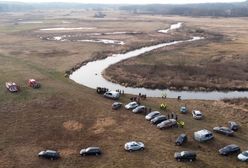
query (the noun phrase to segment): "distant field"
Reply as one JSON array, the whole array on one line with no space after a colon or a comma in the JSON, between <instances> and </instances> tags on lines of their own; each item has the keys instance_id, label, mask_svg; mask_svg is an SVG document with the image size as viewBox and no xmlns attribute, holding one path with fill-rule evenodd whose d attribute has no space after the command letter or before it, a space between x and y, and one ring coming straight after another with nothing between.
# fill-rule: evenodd
<instances>
[{"instance_id":1,"label":"distant field","mask_svg":"<svg viewBox=\"0 0 248 168\"><path fill-rule=\"evenodd\" d=\"M209 39L198 42L194 42L191 44L184 44L176 46L159 49L150 53L145 54L142 56L124 61L114 65L108 68L105 73L106 78L116 82L131 86L154 88L174 88L186 90L248 90L247 61L247 41L248 43L247 35L248 25L243 18L232 19L222 18L213 19L207 18L193 18L173 17L173 20L184 21L184 30L180 31L188 31L196 29L201 29L201 31L208 31L213 33L222 34L224 38L218 41Z\"/></svg>"},{"instance_id":2,"label":"distant field","mask_svg":"<svg viewBox=\"0 0 248 168\"><path fill-rule=\"evenodd\" d=\"M161 102L168 104L168 111L161 113L166 114L174 111L185 123L185 128L172 129L161 131L144 119L144 115L134 114L127 110L114 111L110 108L113 101L102 97L93 90L79 85L64 77L65 71L84 61L99 58L101 54L116 53L127 50L133 47L147 45L170 39L188 38L189 34L185 34L182 38L180 32L170 35L158 35L156 31L180 20L185 21L192 19L155 16L134 16L126 13L114 12L107 12L107 17L103 19L93 19L94 11L67 11L39 11L31 13L5 13L0 15L0 89L0 168L93 168L99 167L104 168L132 168L141 167L145 168L184 167L191 167L196 168L205 167L231 168L235 167L244 168L248 165L236 160L236 156L224 157L219 156L217 150L227 144L234 143L240 146L242 150L247 150L248 130L248 114L245 100L235 102L234 100L216 101L177 100L171 99L149 98L140 102L150 107L154 110L158 110ZM38 30L42 28L61 27L98 27L97 31L105 32L118 31L141 31L144 35L133 35L109 36L104 38L123 39L128 45L121 46L90 43L81 43L70 41L66 42L43 40L39 36L52 36L60 34L81 34L80 38L89 33L93 33L92 30L46 33ZM217 125L226 125L229 120L233 120L241 124L241 129L232 137L215 134L215 139L208 143L197 143L192 138L193 132L205 128L210 130ZM195 163L180 163L175 161L173 157L174 152L183 150L195 150L199 156ZM145 142L146 148L143 152L128 153L124 151L123 144L131 140L138 140ZM83 158L79 156L80 149L90 146L101 146L104 155L97 157L91 157ZM37 157L38 152L45 149L51 149L58 150L63 157L57 161L44 160ZM181 115L178 108L185 104L190 110L197 109L202 110L205 116L204 120L200 121L193 120L191 114ZM13 81L21 86L21 92L14 94L9 93L4 86L6 81ZM187 133L190 142L182 147L175 146L174 142L179 133ZM41 82L41 87L38 91L30 88L26 85L28 78L34 78ZM18 20L26 21L41 21L44 23L19 25ZM125 95L119 100L125 104L132 95ZM241 34L238 42L246 43ZM195 18L194 26L200 27L201 23L197 23ZM136 60L145 61L140 58Z\"/></svg>"}]
</instances>

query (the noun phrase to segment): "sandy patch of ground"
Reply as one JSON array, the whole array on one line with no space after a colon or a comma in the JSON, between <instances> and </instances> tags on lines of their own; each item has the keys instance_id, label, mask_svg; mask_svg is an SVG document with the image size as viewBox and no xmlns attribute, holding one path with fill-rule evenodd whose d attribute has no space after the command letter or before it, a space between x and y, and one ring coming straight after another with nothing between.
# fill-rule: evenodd
<instances>
[{"instance_id":1,"label":"sandy patch of ground","mask_svg":"<svg viewBox=\"0 0 248 168\"><path fill-rule=\"evenodd\" d=\"M113 125L117 123L116 122L112 117L108 117L104 118L99 118L97 119L95 124L92 128L92 129L95 134L99 134L104 132L105 131L105 127L108 127Z\"/></svg>"},{"instance_id":2,"label":"sandy patch of ground","mask_svg":"<svg viewBox=\"0 0 248 168\"><path fill-rule=\"evenodd\" d=\"M61 149L60 152L61 155L67 157L65 156L69 156L76 153L76 151L72 149L66 149L68 148L64 149Z\"/></svg>"},{"instance_id":3,"label":"sandy patch of ground","mask_svg":"<svg viewBox=\"0 0 248 168\"><path fill-rule=\"evenodd\" d=\"M67 130L72 131L79 131L83 128L83 124L79 123L78 121L70 120L68 121L67 121L63 123L63 127Z\"/></svg>"}]
</instances>

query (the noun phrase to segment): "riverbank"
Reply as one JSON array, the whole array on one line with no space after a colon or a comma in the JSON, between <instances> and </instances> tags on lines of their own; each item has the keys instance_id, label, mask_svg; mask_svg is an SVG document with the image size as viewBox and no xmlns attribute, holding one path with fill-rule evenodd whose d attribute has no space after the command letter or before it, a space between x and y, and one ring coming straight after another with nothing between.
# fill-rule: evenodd
<instances>
[{"instance_id":1,"label":"riverbank","mask_svg":"<svg viewBox=\"0 0 248 168\"><path fill-rule=\"evenodd\" d=\"M179 35L173 35L175 36L170 35L165 39L156 40L155 42L149 42L137 44L134 47L133 45L127 46L125 48L118 51L118 54L125 54L125 53L136 50L142 48L150 46L152 46L164 43L168 43L176 41L182 41L190 39L188 35L181 36ZM68 70L65 71L65 77L67 77L80 68L90 62L93 62L98 60L102 60L115 54L117 54L112 51L104 51L106 52L101 52L93 53L93 54L89 59L82 61L84 62L78 63L74 66Z\"/></svg>"},{"instance_id":2,"label":"riverbank","mask_svg":"<svg viewBox=\"0 0 248 168\"><path fill-rule=\"evenodd\" d=\"M237 32L233 35L233 29L230 30L223 26L218 32L224 31L223 35L228 39L210 40L187 44L184 43L176 46L163 48L149 53L146 53L138 57L123 61L109 67L104 71L103 76L109 81L129 87L143 87L153 89L164 89L188 91L248 91L247 64L248 62L246 56L247 51L246 44L248 40L245 35L244 31ZM216 23L217 27L223 24L220 20L220 23ZM234 37L236 34L237 38Z\"/></svg>"}]
</instances>

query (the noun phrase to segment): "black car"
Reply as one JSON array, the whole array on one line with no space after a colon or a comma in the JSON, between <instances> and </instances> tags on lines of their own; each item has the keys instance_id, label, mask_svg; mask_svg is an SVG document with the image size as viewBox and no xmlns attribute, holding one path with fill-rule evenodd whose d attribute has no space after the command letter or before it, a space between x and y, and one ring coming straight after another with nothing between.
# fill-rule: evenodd
<instances>
[{"instance_id":1,"label":"black car","mask_svg":"<svg viewBox=\"0 0 248 168\"><path fill-rule=\"evenodd\" d=\"M112 109L115 110L117 110L121 108L122 107L122 103L118 102L114 102L112 105Z\"/></svg>"},{"instance_id":2,"label":"black car","mask_svg":"<svg viewBox=\"0 0 248 168\"><path fill-rule=\"evenodd\" d=\"M225 127L215 127L214 126L213 131L224 135L231 136L233 136L234 132L234 131L229 128Z\"/></svg>"},{"instance_id":3,"label":"black car","mask_svg":"<svg viewBox=\"0 0 248 168\"><path fill-rule=\"evenodd\" d=\"M237 131L239 127L239 126L236 122L232 121L229 121L228 124L229 128L234 131Z\"/></svg>"},{"instance_id":4,"label":"black car","mask_svg":"<svg viewBox=\"0 0 248 168\"><path fill-rule=\"evenodd\" d=\"M151 123L155 125L156 124L158 124L162 122L163 121L167 120L166 116L164 115L160 115L151 120Z\"/></svg>"},{"instance_id":5,"label":"black car","mask_svg":"<svg viewBox=\"0 0 248 168\"><path fill-rule=\"evenodd\" d=\"M232 145L228 145L223 148L222 147L219 151L220 154L226 156L232 154L241 152L240 151L240 147L234 144L230 144Z\"/></svg>"},{"instance_id":6,"label":"black car","mask_svg":"<svg viewBox=\"0 0 248 168\"><path fill-rule=\"evenodd\" d=\"M109 90L107 88L97 87L96 90L98 94L103 94L107 92Z\"/></svg>"},{"instance_id":7,"label":"black car","mask_svg":"<svg viewBox=\"0 0 248 168\"><path fill-rule=\"evenodd\" d=\"M80 155L84 156L89 155L93 155L97 156L102 154L101 149L98 147L89 147L85 149L81 149L80 151Z\"/></svg>"},{"instance_id":8,"label":"black car","mask_svg":"<svg viewBox=\"0 0 248 168\"><path fill-rule=\"evenodd\" d=\"M176 145L180 146L184 143L186 143L188 139L186 134L180 134L175 143L176 143Z\"/></svg>"},{"instance_id":9,"label":"black car","mask_svg":"<svg viewBox=\"0 0 248 168\"><path fill-rule=\"evenodd\" d=\"M186 161L184 160L189 161L191 162L196 160L196 156L197 156L195 152L191 151L180 151L182 152L177 152L174 154L174 158L178 161Z\"/></svg>"},{"instance_id":10,"label":"black car","mask_svg":"<svg viewBox=\"0 0 248 168\"><path fill-rule=\"evenodd\" d=\"M56 151L52 150L47 150L39 152L38 156L41 157L48 159L54 160L60 158L60 154Z\"/></svg>"}]
</instances>

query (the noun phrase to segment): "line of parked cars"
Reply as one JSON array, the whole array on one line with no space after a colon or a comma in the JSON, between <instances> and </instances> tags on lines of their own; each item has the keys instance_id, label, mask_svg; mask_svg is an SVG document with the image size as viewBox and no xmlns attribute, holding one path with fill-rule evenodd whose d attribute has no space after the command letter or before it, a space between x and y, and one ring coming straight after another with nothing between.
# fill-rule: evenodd
<instances>
[{"instance_id":1,"label":"line of parked cars","mask_svg":"<svg viewBox=\"0 0 248 168\"><path fill-rule=\"evenodd\" d=\"M131 141L124 144L124 149L127 151L131 152L135 151L144 150L145 148L145 146L143 142ZM60 158L61 157L59 152L54 150L43 150L45 151L40 151L38 154L38 156L46 159L55 160ZM98 156L102 154L102 149L101 151L100 147L87 147L89 148L81 149L79 153L82 156Z\"/></svg>"},{"instance_id":2,"label":"line of parked cars","mask_svg":"<svg viewBox=\"0 0 248 168\"><path fill-rule=\"evenodd\" d=\"M151 122L152 124L157 125L157 128L161 129L170 128L177 125L177 121L174 119L169 119L164 115L163 115L158 111L153 111L151 112L145 116L145 119ZM248 151L245 151L241 153L239 152L241 151L239 147L235 144L231 144L219 149L219 154L224 155L229 155L235 153L240 153L237 158L242 161L248 161ZM228 127L214 127L213 130L214 132L230 136L233 136L234 131L237 131L239 127L237 123L232 121L228 121ZM192 151L180 151L182 152L177 152L174 154L174 158L178 161L184 161L186 160L191 162L195 160L197 156L196 152ZM193 136L196 141L201 142L205 142L210 140L214 138L214 136L212 132L205 129L197 131L195 131ZM134 101L125 105L125 109L130 110L134 113L139 113L144 111L146 107L142 105L140 105L136 102ZM125 144L124 148L128 151L143 150L144 148L144 144L145 143L132 141ZM175 142L176 145L180 146L187 142L188 138L186 134L180 134L177 138ZM199 120L203 118L203 113L199 110L192 110L192 115L194 119ZM112 108L116 110L122 107L122 103L118 102L116 102L112 104ZM180 107L180 113L184 114L188 113L189 109L185 106Z\"/></svg>"}]
</instances>

